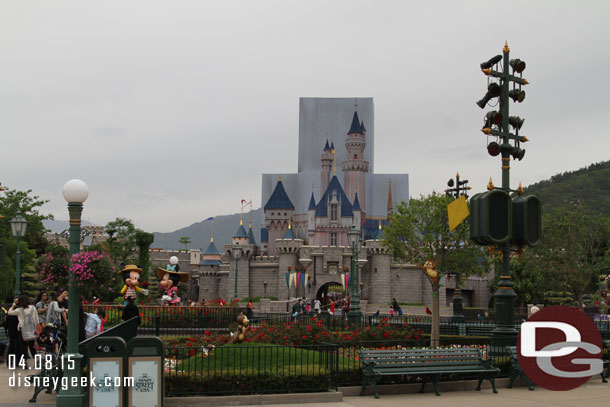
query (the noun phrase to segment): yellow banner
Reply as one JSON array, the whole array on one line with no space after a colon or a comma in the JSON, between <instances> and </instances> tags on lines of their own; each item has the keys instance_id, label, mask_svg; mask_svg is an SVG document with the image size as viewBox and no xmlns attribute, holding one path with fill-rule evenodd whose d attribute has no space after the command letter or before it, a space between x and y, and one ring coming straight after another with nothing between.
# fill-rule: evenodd
<instances>
[{"instance_id":1,"label":"yellow banner","mask_svg":"<svg viewBox=\"0 0 610 407\"><path fill-rule=\"evenodd\" d=\"M448 210L448 214L450 231L454 230L462 221L468 217L469 213L468 207L465 196L463 195L448 205L447 210Z\"/></svg>"}]
</instances>

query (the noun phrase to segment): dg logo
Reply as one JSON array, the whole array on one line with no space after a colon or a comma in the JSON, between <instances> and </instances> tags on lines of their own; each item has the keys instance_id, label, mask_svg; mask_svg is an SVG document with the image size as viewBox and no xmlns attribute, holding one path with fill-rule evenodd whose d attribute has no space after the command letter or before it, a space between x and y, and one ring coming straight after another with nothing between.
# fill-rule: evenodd
<instances>
[{"instance_id":1,"label":"dg logo","mask_svg":"<svg viewBox=\"0 0 610 407\"><path fill-rule=\"evenodd\" d=\"M580 386L590 379L594 375L599 374L603 371L602 356L602 342L600 334L592 319L576 308L564 306L551 306L538 311L522 324L517 344L519 363L524 372L535 384L550 390L570 390Z\"/></svg>"}]
</instances>

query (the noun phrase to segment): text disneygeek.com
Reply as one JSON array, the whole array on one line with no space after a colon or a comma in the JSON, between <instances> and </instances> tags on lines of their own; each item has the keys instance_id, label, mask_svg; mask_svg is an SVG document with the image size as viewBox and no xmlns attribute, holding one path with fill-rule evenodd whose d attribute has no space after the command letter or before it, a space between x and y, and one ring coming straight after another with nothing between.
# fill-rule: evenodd
<instances>
[{"instance_id":1,"label":"text disneygeek.com","mask_svg":"<svg viewBox=\"0 0 610 407\"><path fill-rule=\"evenodd\" d=\"M56 377L29 375L23 375L20 373L14 372L9 378L9 387L37 387L59 389L66 391L70 387L78 387L76 386L101 388L111 390L118 387L134 387L134 377L113 377L106 375L102 377L95 377L91 372L89 376L75 377Z\"/></svg>"}]
</instances>

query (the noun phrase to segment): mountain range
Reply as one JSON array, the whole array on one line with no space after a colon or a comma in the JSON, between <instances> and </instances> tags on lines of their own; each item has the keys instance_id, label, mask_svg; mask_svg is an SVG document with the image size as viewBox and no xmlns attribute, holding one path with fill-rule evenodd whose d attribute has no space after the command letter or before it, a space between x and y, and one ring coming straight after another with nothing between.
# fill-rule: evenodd
<instances>
[{"instance_id":1,"label":"mountain range","mask_svg":"<svg viewBox=\"0 0 610 407\"><path fill-rule=\"evenodd\" d=\"M604 161L575 171L554 175L548 180L540 181L525 188L527 194L534 194L542 201L543 209L565 205L571 201L579 200L585 205L593 208L604 216L610 216L610 161ZM210 241L212 225L212 220L205 220L169 233L154 232L155 239L151 247L165 249L184 249L185 245L179 242L181 237L188 237L191 242L186 247L190 249L199 249L206 250ZM214 216L214 240L217 248L222 251L224 244L228 244L240 225L240 214ZM263 210L260 208L252 211L252 226L256 241L260 246L260 226L263 219ZM67 221L44 221L45 227L55 233L67 230L69 226ZM246 213L243 220L244 228L248 229L250 221L250 213ZM84 221L82 225L94 225Z\"/></svg>"}]
</instances>

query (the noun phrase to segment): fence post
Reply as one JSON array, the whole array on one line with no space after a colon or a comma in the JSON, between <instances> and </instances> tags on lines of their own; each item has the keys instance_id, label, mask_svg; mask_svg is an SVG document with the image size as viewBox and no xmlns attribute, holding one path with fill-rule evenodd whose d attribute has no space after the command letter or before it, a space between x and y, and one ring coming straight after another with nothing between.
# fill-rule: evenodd
<instances>
[{"instance_id":1,"label":"fence post","mask_svg":"<svg viewBox=\"0 0 610 407\"><path fill-rule=\"evenodd\" d=\"M160 317L161 316L157 315L155 317L155 336L160 336Z\"/></svg>"}]
</instances>

